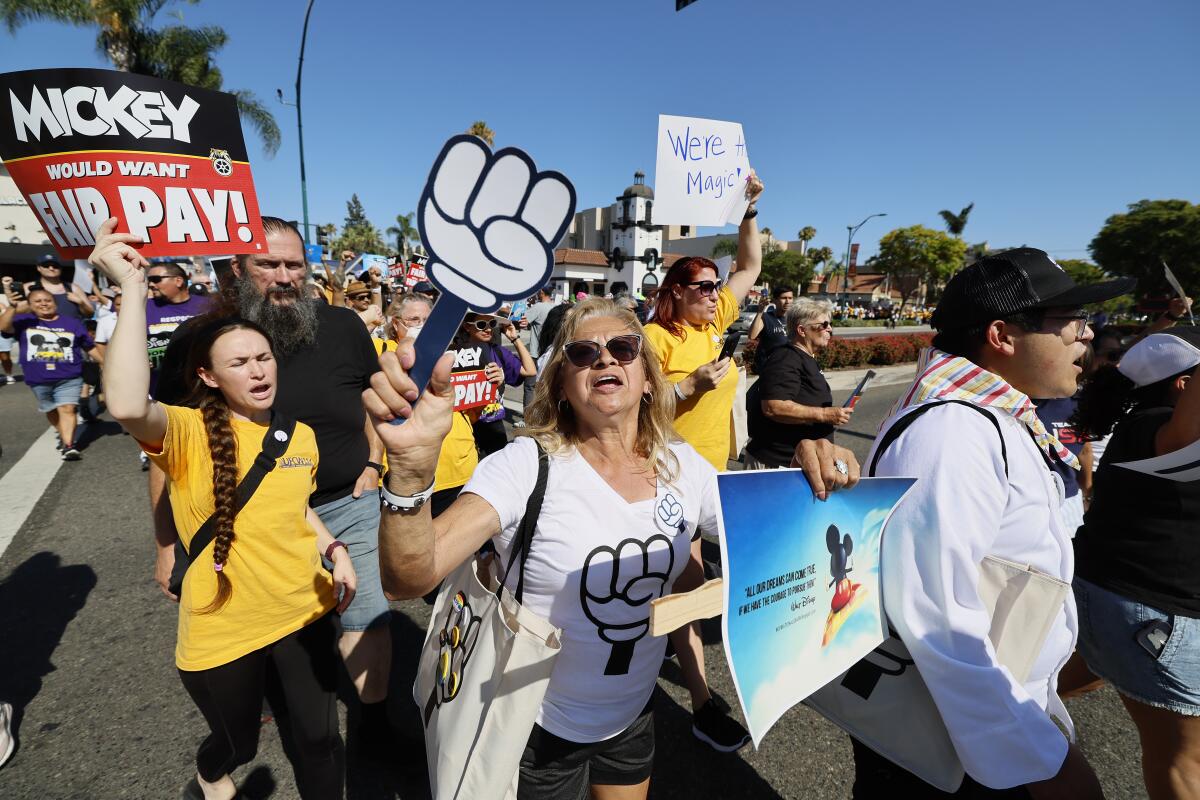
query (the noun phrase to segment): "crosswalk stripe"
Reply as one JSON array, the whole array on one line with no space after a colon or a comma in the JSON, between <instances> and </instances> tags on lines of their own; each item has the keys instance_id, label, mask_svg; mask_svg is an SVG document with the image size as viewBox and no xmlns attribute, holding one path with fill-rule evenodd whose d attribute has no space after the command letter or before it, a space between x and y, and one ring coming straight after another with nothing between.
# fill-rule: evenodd
<instances>
[{"instance_id":1,"label":"crosswalk stripe","mask_svg":"<svg viewBox=\"0 0 1200 800\"><path fill-rule=\"evenodd\" d=\"M4 497L7 513L0 517L0 555L1 557L24 523L62 464L61 456L56 448L56 433L53 427L48 429L30 446L20 460L9 469L0 480L0 497Z\"/></svg>"}]
</instances>

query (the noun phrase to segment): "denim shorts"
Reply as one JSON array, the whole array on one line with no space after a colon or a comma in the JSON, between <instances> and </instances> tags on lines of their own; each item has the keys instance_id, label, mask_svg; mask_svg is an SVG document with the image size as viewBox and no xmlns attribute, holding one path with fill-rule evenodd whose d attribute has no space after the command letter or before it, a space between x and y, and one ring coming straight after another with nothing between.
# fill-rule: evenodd
<instances>
[{"instance_id":1,"label":"denim shorts","mask_svg":"<svg viewBox=\"0 0 1200 800\"><path fill-rule=\"evenodd\" d=\"M0 353L10 353L17 340L0 332Z\"/></svg>"},{"instance_id":2,"label":"denim shorts","mask_svg":"<svg viewBox=\"0 0 1200 800\"><path fill-rule=\"evenodd\" d=\"M340 618L343 631L361 631L389 623L389 606L381 586L378 552L378 533L381 517L379 493L368 489L356 500L352 494L319 506L314 509L332 536L346 544L356 573L357 589L354 598Z\"/></svg>"},{"instance_id":3,"label":"denim shorts","mask_svg":"<svg viewBox=\"0 0 1200 800\"><path fill-rule=\"evenodd\" d=\"M1073 583L1080 623L1078 650L1093 673L1111 683L1121 694L1143 704L1172 711L1185 716L1200 716L1200 619L1168 613L1130 599L1076 577ZM1139 631L1156 621L1164 621L1172 631L1156 657L1137 641Z\"/></svg>"},{"instance_id":4,"label":"denim shorts","mask_svg":"<svg viewBox=\"0 0 1200 800\"><path fill-rule=\"evenodd\" d=\"M83 382L82 376L50 383L29 385L37 400L39 412L47 413L61 406L78 406L80 402L80 394Z\"/></svg>"}]
</instances>

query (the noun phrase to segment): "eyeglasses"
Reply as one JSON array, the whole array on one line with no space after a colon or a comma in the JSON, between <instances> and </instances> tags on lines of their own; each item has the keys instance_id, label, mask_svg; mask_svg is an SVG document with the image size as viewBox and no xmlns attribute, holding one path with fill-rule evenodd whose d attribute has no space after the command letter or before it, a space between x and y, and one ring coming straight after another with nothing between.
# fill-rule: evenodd
<instances>
[{"instance_id":1,"label":"eyeglasses","mask_svg":"<svg viewBox=\"0 0 1200 800\"><path fill-rule=\"evenodd\" d=\"M820 330L826 330L832 328L832 324L830 320L826 320L819 323L813 323L810 327L816 328Z\"/></svg>"},{"instance_id":2,"label":"eyeglasses","mask_svg":"<svg viewBox=\"0 0 1200 800\"><path fill-rule=\"evenodd\" d=\"M349 299L353 301L360 301L364 300L369 299L370 295L368 294L357 294L349 296Z\"/></svg>"},{"instance_id":3,"label":"eyeglasses","mask_svg":"<svg viewBox=\"0 0 1200 800\"><path fill-rule=\"evenodd\" d=\"M1057 320L1064 322L1069 322L1074 324L1064 327L1064 331L1072 328L1074 332L1074 341L1078 341L1084 336L1090 316L1085 312L1081 312L1077 314L1067 315L1044 315L1043 321Z\"/></svg>"},{"instance_id":4,"label":"eyeglasses","mask_svg":"<svg viewBox=\"0 0 1200 800\"><path fill-rule=\"evenodd\" d=\"M642 337L636 333L611 337L604 345L587 339L575 341L564 344L563 349L567 359L576 367L585 368L594 365L600 356L602 349L607 349L610 354L619 364L626 365L633 362L641 355Z\"/></svg>"},{"instance_id":5,"label":"eyeglasses","mask_svg":"<svg viewBox=\"0 0 1200 800\"><path fill-rule=\"evenodd\" d=\"M695 281L683 284L688 287L694 288L700 295L706 297L720 291L723 284L721 280L714 281L708 280L702 281Z\"/></svg>"},{"instance_id":6,"label":"eyeglasses","mask_svg":"<svg viewBox=\"0 0 1200 800\"><path fill-rule=\"evenodd\" d=\"M486 331L494 328L498 325L497 320L493 319L478 319L466 324L473 325L477 331Z\"/></svg>"},{"instance_id":7,"label":"eyeglasses","mask_svg":"<svg viewBox=\"0 0 1200 800\"><path fill-rule=\"evenodd\" d=\"M156 284L169 277L165 275L148 275L146 279L148 283Z\"/></svg>"},{"instance_id":8,"label":"eyeglasses","mask_svg":"<svg viewBox=\"0 0 1200 800\"><path fill-rule=\"evenodd\" d=\"M40 264L39 266L46 269L61 270L61 266L56 263L46 263L44 264Z\"/></svg>"}]
</instances>

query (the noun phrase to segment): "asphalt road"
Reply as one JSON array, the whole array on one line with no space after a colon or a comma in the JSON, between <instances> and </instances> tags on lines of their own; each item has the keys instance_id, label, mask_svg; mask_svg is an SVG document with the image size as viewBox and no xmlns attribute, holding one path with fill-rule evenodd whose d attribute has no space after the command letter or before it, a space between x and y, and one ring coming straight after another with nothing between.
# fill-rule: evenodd
<instances>
[{"instance_id":1,"label":"asphalt road","mask_svg":"<svg viewBox=\"0 0 1200 800\"><path fill-rule=\"evenodd\" d=\"M20 384L0 387L0 518L23 499L38 500L0 559L0 699L15 704L19 749L0 773L0 799L104 798L173 799L192 772L195 749L206 731L202 720L182 689L173 664L176 608L161 596L151 580L152 535L146 507L145 478L138 465L135 444L110 421L93 425L84 433L84 460L61 466L49 482L15 496L13 467L46 428L28 389ZM804 707L793 708L768 734L761 750L719 756L690 736L690 712L674 661L663 664L657 713L657 753L651 798L841 798L849 796L852 768L847 740L837 729ZM1112 691L1105 689L1069 704L1084 751L1097 769L1109 798L1142 798L1136 733ZM347 744L349 799L426 798L420 740L411 739L397 747L395 762L381 768L360 760L354 740ZM410 697L413 666L429 615L424 602L395 603L391 628L396 642L390 708L394 722L411 737L417 729ZM235 774L245 798L295 798L296 788L275 727L266 725L256 760ZM853 422L838 438L863 458L878 423L903 387L893 385L868 393L860 403ZM715 623L706 626L708 674L713 687L737 706ZM780 514L787 514L786 498L780 498Z\"/></svg>"}]
</instances>

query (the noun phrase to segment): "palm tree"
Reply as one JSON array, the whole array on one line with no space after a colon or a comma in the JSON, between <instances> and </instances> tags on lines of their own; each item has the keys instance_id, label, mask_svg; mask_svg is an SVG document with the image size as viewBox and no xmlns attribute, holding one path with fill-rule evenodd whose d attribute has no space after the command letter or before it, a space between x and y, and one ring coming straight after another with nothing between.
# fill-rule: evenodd
<instances>
[{"instance_id":1,"label":"palm tree","mask_svg":"<svg viewBox=\"0 0 1200 800\"><path fill-rule=\"evenodd\" d=\"M801 255L806 255L808 250L808 243L816 236L816 229L810 226L804 226L798 233L798 237L801 242Z\"/></svg>"},{"instance_id":2,"label":"palm tree","mask_svg":"<svg viewBox=\"0 0 1200 800\"><path fill-rule=\"evenodd\" d=\"M819 265L823 264L827 264L831 262L833 258L833 252L831 248L827 247L814 247L809 250L807 254L813 264L814 268Z\"/></svg>"},{"instance_id":3,"label":"palm tree","mask_svg":"<svg viewBox=\"0 0 1200 800\"><path fill-rule=\"evenodd\" d=\"M468 129L466 133L476 136L483 140L489 147L493 147L495 132L487 126L485 121L480 120L473 123Z\"/></svg>"},{"instance_id":4,"label":"palm tree","mask_svg":"<svg viewBox=\"0 0 1200 800\"><path fill-rule=\"evenodd\" d=\"M711 259L718 259L725 256L732 256L736 257L738 248L736 237L730 236L726 236L717 240L712 249L711 254Z\"/></svg>"},{"instance_id":5,"label":"palm tree","mask_svg":"<svg viewBox=\"0 0 1200 800\"><path fill-rule=\"evenodd\" d=\"M396 225L390 227L385 231L388 235L396 237L397 251L406 262L409 260L410 252L409 243L419 238L419 231L411 224L416 213L411 211L408 215L396 215Z\"/></svg>"},{"instance_id":6,"label":"palm tree","mask_svg":"<svg viewBox=\"0 0 1200 800\"><path fill-rule=\"evenodd\" d=\"M961 210L957 215L948 210L941 210L939 213L946 225L947 231L956 237L961 238L969 216L974 206L973 202Z\"/></svg>"},{"instance_id":7,"label":"palm tree","mask_svg":"<svg viewBox=\"0 0 1200 800\"><path fill-rule=\"evenodd\" d=\"M117 70L166 79L215 91L223 91L223 76L214 62L214 54L227 44L228 36L222 28L214 26L191 28L181 25L154 28L154 19L158 12L174 0L0 0L0 18L13 34L25 23L45 21L98 28L97 47ZM273 157L281 142L280 131L272 113L248 90L233 90L241 117L259 134L265 155Z\"/></svg>"}]
</instances>

